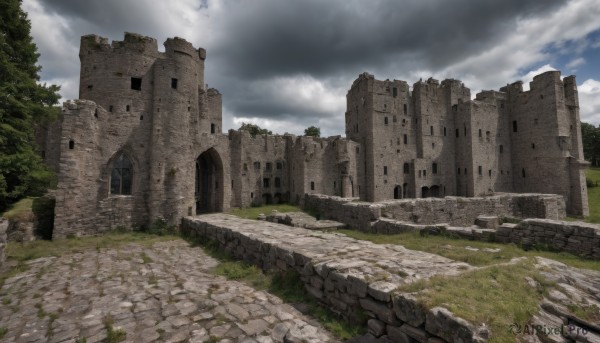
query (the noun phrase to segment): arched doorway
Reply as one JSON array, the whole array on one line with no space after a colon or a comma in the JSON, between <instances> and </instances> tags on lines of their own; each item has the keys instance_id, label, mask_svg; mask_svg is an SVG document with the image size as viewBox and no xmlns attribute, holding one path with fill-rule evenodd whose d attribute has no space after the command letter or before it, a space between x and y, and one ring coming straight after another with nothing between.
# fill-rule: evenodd
<instances>
[{"instance_id":1,"label":"arched doorway","mask_svg":"<svg viewBox=\"0 0 600 343\"><path fill-rule=\"evenodd\" d=\"M394 199L401 199L402 197L402 187L398 185L394 188Z\"/></svg>"},{"instance_id":2,"label":"arched doorway","mask_svg":"<svg viewBox=\"0 0 600 343\"><path fill-rule=\"evenodd\" d=\"M210 148L199 156L196 161L196 180L195 184L196 214L222 211L223 207L223 168L221 160L217 152L214 148Z\"/></svg>"},{"instance_id":3,"label":"arched doorway","mask_svg":"<svg viewBox=\"0 0 600 343\"><path fill-rule=\"evenodd\" d=\"M421 189L422 191L421 196L422 198L426 198L430 196L429 193L429 188L425 186Z\"/></svg>"}]
</instances>

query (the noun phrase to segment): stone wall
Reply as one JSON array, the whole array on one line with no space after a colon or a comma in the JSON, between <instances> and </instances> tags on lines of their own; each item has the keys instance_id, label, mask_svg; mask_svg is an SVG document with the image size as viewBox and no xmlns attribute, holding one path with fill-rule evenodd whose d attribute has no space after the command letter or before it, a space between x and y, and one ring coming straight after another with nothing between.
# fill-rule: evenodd
<instances>
[{"instance_id":1,"label":"stone wall","mask_svg":"<svg viewBox=\"0 0 600 343\"><path fill-rule=\"evenodd\" d=\"M323 219L329 219L339 221L359 230L370 230L371 223L381 218L386 218L421 224L431 224L444 223L460 226L469 226L474 224L477 217L483 215L495 215L501 217L560 219L566 217L564 200L561 196L541 194L505 194L486 197L478 197L468 198L456 197L392 200L375 203L356 202L352 199L312 194L305 197L305 209L318 211Z\"/></svg>"},{"instance_id":2,"label":"stone wall","mask_svg":"<svg viewBox=\"0 0 600 343\"><path fill-rule=\"evenodd\" d=\"M471 99L470 90L458 80L447 79L441 82L432 78L414 83L411 90L406 81L376 80L373 75L362 73L354 82L347 94L346 137L360 143L362 148L358 158L365 161L359 170L357 183L365 186L358 196L364 201L381 201L386 199L423 198L430 196L483 196L497 192L524 192L558 194L564 196L569 214L586 216L589 212L584 171L587 165L583 158L576 81L573 75L562 78L559 71L549 71L534 77L529 90L524 92L521 81L495 91L483 91Z\"/></svg>"},{"instance_id":3,"label":"stone wall","mask_svg":"<svg viewBox=\"0 0 600 343\"><path fill-rule=\"evenodd\" d=\"M230 215L216 214L196 217L185 217L182 223L182 231L195 238L215 241L221 249L237 258L256 264L264 270L279 272L294 270L299 273L307 291L320 302L333 311L349 319L358 319L364 312L371 318L368 322L369 331L377 337L385 336L395 342L485 342L489 334L489 329L475 325L455 316L445 308L437 307L428 310L419 305L413 295L394 291L400 285L437 275L457 275L472 268L468 265L436 255L392 245L383 246L342 236L289 227L280 224L242 219Z\"/></svg>"},{"instance_id":4,"label":"stone wall","mask_svg":"<svg viewBox=\"0 0 600 343\"><path fill-rule=\"evenodd\" d=\"M528 248L535 246L560 251L564 251L588 258L600 259L600 226L581 222L571 222L543 219L527 219L514 226L500 226L497 230L494 236L496 241L507 243L511 242L522 246Z\"/></svg>"}]
</instances>

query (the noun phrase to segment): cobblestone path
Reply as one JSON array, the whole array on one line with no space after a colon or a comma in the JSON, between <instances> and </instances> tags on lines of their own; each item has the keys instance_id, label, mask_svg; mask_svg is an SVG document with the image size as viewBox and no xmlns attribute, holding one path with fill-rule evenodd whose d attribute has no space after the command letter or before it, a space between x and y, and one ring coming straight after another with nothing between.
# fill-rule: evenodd
<instances>
[{"instance_id":1,"label":"cobblestone path","mask_svg":"<svg viewBox=\"0 0 600 343\"><path fill-rule=\"evenodd\" d=\"M106 341L107 336L106 319L112 320L114 329L120 328L126 332L126 342L337 342L322 327L273 295L255 290L247 285L210 274L209 270L219 262L205 254L201 248L191 247L182 240L156 243L151 248L136 243L112 249L102 249L30 261L28 270L6 281L0 292L0 326L8 329L1 342L84 342L90 343Z\"/></svg>"}]
</instances>

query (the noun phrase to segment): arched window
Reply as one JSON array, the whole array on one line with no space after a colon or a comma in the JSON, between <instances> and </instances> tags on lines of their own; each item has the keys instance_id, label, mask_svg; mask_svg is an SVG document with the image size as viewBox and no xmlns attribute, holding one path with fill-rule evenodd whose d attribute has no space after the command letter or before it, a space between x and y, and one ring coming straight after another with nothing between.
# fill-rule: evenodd
<instances>
[{"instance_id":1,"label":"arched window","mask_svg":"<svg viewBox=\"0 0 600 343\"><path fill-rule=\"evenodd\" d=\"M131 161L122 153L115 159L112 167L110 185L110 194L131 195L132 191L132 179L133 170Z\"/></svg>"}]
</instances>

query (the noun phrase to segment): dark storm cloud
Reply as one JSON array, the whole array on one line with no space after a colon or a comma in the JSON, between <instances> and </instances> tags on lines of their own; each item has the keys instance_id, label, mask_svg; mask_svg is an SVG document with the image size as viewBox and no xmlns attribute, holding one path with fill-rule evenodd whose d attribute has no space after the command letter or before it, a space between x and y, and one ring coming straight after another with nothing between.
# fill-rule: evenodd
<instances>
[{"instance_id":1,"label":"dark storm cloud","mask_svg":"<svg viewBox=\"0 0 600 343\"><path fill-rule=\"evenodd\" d=\"M125 30L155 37L161 44L167 37L180 36L189 40L196 46L207 47L206 82L221 91L228 116L281 120L305 127L319 121L339 124L324 132L343 133L343 96L359 73L367 71L379 78L412 77L416 70L436 74L469 58L480 55L502 43L504 38L513 34L522 19L544 16L557 10L566 0L424 0L420 1L348 0L313 0L291 1L272 0L174 1L134 1L28 0L39 1L47 12L65 19L62 35L71 46L78 47L80 35L94 33L120 41ZM68 64L58 61L73 52L56 53L48 63L57 75L74 66L75 55ZM45 68L44 78L53 78L53 74ZM192 12L199 14L190 19L187 15ZM490 65L478 66L487 71ZM232 118L225 118L226 122L233 122ZM411 84L415 79L406 79Z\"/></svg>"},{"instance_id":2,"label":"dark storm cloud","mask_svg":"<svg viewBox=\"0 0 600 343\"><path fill-rule=\"evenodd\" d=\"M497 43L496 38L509 32L519 18L552 10L564 0L546 0L530 1L514 0L398 1L371 0L366 2L342 0L324 1L317 0L289 1L256 0L252 1L225 1L228 11L224 11L212 24L217 26L218 39L211 48L229 72L239 76L251 78L282 74L305 73L324 75L350 70L356 71L370 68L375 65L399 64L404 65L416 62L422 67L436 70Z\"/></svg>"},{"instance_id":3,"label":"dark storm cloud","mask_svg":"<svg viewBox=\"0 0 600 343\"><path fill-rule=\"evenodd\" d=\"M414 69L428 70L434 72L474 54L478 54L496 45L501 38L512 31L518 19L554 10L565 1L557 0L546 1L492 0L470 1L466 0L396 1L373 0L369 1L336 0L276 1L267 0L241 1L230 0L221 5L227 9L211 14L214 36L210 46L207 76L216 87L222 89L231 112L274 119L286 113L299 116L297 120L307 121L306 113L311 104L305 104L304 109L285 104L288 98L280 98L264 89L253 89L252 80L275 78L281 76L310 75L325 82L342 96L359 73L367 71L379 77L390 78ZM312 109L313 117L332 115ZM338 116L343 126L343 112Z\"/></svg>"}]
</instances>

